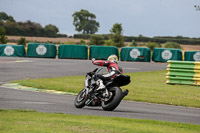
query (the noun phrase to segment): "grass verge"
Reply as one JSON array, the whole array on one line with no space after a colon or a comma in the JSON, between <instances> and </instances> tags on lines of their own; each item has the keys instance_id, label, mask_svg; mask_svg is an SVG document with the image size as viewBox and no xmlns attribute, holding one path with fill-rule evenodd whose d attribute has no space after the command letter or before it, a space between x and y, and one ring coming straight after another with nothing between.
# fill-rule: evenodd
<instances>
[{"instance_id":1,"label":"grass verge","mask_svg":"<svg viewBox=\"0 0 200 133\"><path fill-rule=\"evenodd\" d=\"M150 72L143 72L127 73L129 74L126 74L131 76L131 80L132 82L128 85L121 88L128 89L129 91L129 95L125 97L125 100L129 100L145 102L174 105L193 107L200 107L200 87L198 86L180 85L169 85L165 83L166 79L165 78L166 71L154 71ZM54 78L39 79L25 80L13 81L14 83L18 83L22 85L27 86L44 89L56 90L70 92L78 93L84 86L84 80L85 76L70 76L66 77Z\"/></svg>"},{"instance_id":2,"label":"grass verge","mask_svg":"<svg viewBox=\"0 0 200 133\"><path fill-rule=\"evenodd\" d=\"M108 117L90 116L81 116L65 114L46 113L42 113L34 111L22 110L6 110L0 109L0 132L12 133L35 132L39 133L48 132L53 132L53 133L57 132L62 133L62 132L85 133L83 132L92 133L96 133L100 132L109 133L115 132L116 133L131 132L138 133L175 133L173 132L180 133L200 133L200 125L169 122L158 121L152 120L143 120L123 118Z\"/></svg>"}]
</instances>

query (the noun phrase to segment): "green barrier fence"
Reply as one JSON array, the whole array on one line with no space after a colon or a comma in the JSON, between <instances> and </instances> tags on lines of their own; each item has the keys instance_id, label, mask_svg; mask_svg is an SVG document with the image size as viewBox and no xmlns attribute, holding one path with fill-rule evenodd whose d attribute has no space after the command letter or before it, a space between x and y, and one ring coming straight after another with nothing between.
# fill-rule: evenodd
<instances>
[{"instance_id":1,"label":"green barrier fence","mask_svg":"<svg viewBox=\"0 0 200 133\"><path fill-rule=\"evenodd\" d=\"M177 84L194 85L200 85L200 62L181 61L168 61L167 71L168 71L166 75L166 79L167 79L166 83L171 84Z\"/></svg>"},{"instance_id":2,"label":"green barrier fence","mask_svg":"<svg viewBox=\"0 0 200 133\"><path fill-rule=\"evenodd\" d=\"M24 57L25 55L25 47L22 45L14 45L4 44L0 44L0 56L4 56L19 57Z\"/></svg>"},{"instance_id":3,"label":"green barrier fence","mask_svg":"<svg viewBox=\"0 0 200 133\"><path fill-rule=\"evenodd\" d=\"M153 53L152 60L156 62L167 62L169 60L177 60L181 61L182 59L182 51L180 49L176 49L162 48L154 48Z\"/></svg>"},{"instance_id":4,"label":"green barrier fence","mask_svg":"<svg viewBox=\"0 0 200 133\"><path fill-rule=\"evenodd\" d=\"M113 46L96 46L92 45L91 47L90 45L90 52L89 59L93 59L92 58L105 60L111 55L115 55L119 58L118 48Z\"/></svg>"},{"instance_id":5,"label":"green barrier fence","mask_svg":"<svg viewBox=\"0 0 200 133\"><path fill-rule=\"evenodd\" d=\"M51 44L35 43L29 43L28 46L27 57L31 57L44 58L55 58L56 56L56 46L55 44Z\"/></svg>"},{"instance_id":6,"label":"green barrier fence","mask_svg":"<svg viewBox=\"0 0 200 133\"><path fill-rule=\"evenodd\" d=\"M137 47L123 47L121 50L120 57L122 62L123 61L137 61L146 62L150 62L150 57L151 53L149 48Z\"/></svg>"},{"instance_id":7,"label":"green barrier fence","mask_svg":"<svg viewBox=\"0 0 200 133\"><path fill-rule=\"evenodd\" d=\"M63 45L65 44L61 45L58 47L59 55L58 53L58 58L62 59L66 58L71 59L88 59L88 46L84 45Z\"/></svg>"},{"instance_id":8,"label":"green barrier fence","mask_svg":"<svg viewBox=\"0 0 200 133\"><path fill-rule=\"evenodd\" d=\"M185 61L200 61L200 51L187 51L184 53L184 57Z\"/></svg>"}]
</instances>

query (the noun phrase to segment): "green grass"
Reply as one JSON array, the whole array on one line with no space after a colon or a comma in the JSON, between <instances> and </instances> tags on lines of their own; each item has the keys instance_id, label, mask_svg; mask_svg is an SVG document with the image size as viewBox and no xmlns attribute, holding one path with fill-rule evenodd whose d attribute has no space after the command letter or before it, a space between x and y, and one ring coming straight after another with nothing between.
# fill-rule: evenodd
<instances>
[{"instance_id":1,"label":"green grass","mask_svg":"<svg viewBox=\"0 0 200 133\"><path fill-rule=\"evenodd\" d=\"M123 118L107 117L91 116L87 116L81 115L81 116L65 114L46 113L42 113L34 111L22 110L6 110L0 109L0 129L1 133L45 133L49 132L56 133L86 133L113 133L111 132L118 133L200 133L200 125L169 122L158 121L152 120L143 120Z\"/></svg>"},{"instance_id":2,"label":"green grass","mask_svg":"<svg viewBox=\"0 0 200 133\"><path fill-rule=\"evenodd\" d=\"M129 91L129 95L125 97L125 100L129 100L145 102L174 105L184 106L195 107L200 107L200 87L198 86L180 85L169 85L165 83L166 81L165 77L166 71L154 71L150 72L141 72L129 73L132 82L128 85L121 88L124 89L128 89ZM78 93L84 86L84 80L85 76L71 76L67 77L54 78L42 79L37 79L27 80L13 81L19 83L22 85L45 89L64 91Z\"/></svg>"}]
</instances>

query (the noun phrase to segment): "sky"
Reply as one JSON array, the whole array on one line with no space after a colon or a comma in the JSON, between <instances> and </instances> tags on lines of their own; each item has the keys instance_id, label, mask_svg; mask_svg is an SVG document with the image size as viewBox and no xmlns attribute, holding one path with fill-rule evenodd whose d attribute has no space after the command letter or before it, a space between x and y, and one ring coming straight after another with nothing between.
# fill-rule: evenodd
<instances>
[{"instance_id":1,"label":"sky","mask_svg":"<svg viewBox=\"0 0 200 133\"><path fill-rule=\"evenodd\" d=\"M96 15L96 19L100 24L99 31L95 34L106 34L110 33L110 30L115 23L121 23L123 28L123 35L130 36L137 36L141 35L150 37L157 36L175 36L196 37L200 37L200 12L195 9L194 5L200 5L200 0L0 0L0 12L5 12L9 15L13 16L16 21L24 22L28 20L39 23L43 26L48 24L52 24L58 27L60 32L69 35L77 34L78 33L73 25L73 19L72 14L77 11L84 9Z\"/></svg>"}]
</instances>

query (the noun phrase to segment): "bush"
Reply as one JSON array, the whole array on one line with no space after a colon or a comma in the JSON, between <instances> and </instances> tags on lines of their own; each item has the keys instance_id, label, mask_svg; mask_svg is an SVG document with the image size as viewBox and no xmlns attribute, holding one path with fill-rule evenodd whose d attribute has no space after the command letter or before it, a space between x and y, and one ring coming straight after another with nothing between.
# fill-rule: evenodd
<instances>
[{"instance_id":1,"label":"bush","mask_svg":"<svg viewBox=\"0 0 200 133\"><path fill-rule=\"evenodd\" d=\"M118 34L111 34L110 37L110 41L111 39L114 43L113 46L119 47L123 47L124 45L124 40L122 35Z\"/></svg>"},{"instance_id":2,"label":"bush","mask_svg":"<svg viewBox=\"0 0 200 133\"><path fill-rule=\"evenodd\" d=\"M135 47L138 46L138 45L135 40L132 40L132 41L131 45Z\"/></svg>"},{"instance_id":3,"label":"bush","mask_svg":"<svg viewBox=\"0 0 200 133\"><path fill-rule=\"evenodd\" d=\"M73 37L77 39L88 39L92 36L89 34L74 34L74 36Z\"/></svg>"},{"instance_id":4,"label":"bush","mask_svg":"<svg viewBox=\"0 0 200 133\"><path fill-rule=\"evenodd\" d=\"M82 38L79 43L82 44L86 44L86 43Z\"/></svg>"},{"instance_id":5,"label":"bush","mask_svg":"<svg viewBox=\"0 0 200 133\"><path fill-rule=\"evenodd\" d=\"M6 34L5 29L6 28L0 28L0 44L6 44L7 42L7 38L5 34Z\"/></svg>"},{"instance_id":6,"label":"bush","mask_svg":"<svg viewBox=\"0 0 200 133\"><path fill-rule=\"evenodd\" d=\"M65 44L77 44L77 42L70 41L66 41L66 42L63 43Z\"/></svg>"},{"instance_id":7,"label":"bush","mask_svg":"<svg viewBox=\"0 0 200 133\"><path fill-rule=\"evenodd\" d=\"M104 43L104 37L101 35L91 35L90 42L91 45L103 45Z\"/></svg>"},{"instance_id":8,"label":"bush","mask_svg":"<svg viewBox=\"0 0 200 133\"><path fill-rule=\"evenodd\" d=\"M182 49L181 45L175 42L167 42L164 44L164 48L173 48Z\"/></svg>"},{"instance_id":9,"label":"bush","mask_svg":"<svg viewBox=\"0 0 200 133\"><path fill-rule=\"evenodd\" d=\"M105 46L113 46L114 42L111 40L105 40Z\"/></svg>"},{"instance_id":10,"label":"bush","mask_svg":"<svg viewBox=\"0 0 200 133\"><path fill-rule=\"evenodd\" d=\"M145 45L152 51L154 48L158 47L159 49L161 46L161 44L160 43L149 42Z\"/></svg>"},{"instance_id":11,"label":"bush","mask_svg":"<svg viewBox=\"0 0 200 133\"><path fill-rule=\"evenodd\" d=\"M23 45L26 46L26 39L23 37L22 37L18 40L17 44L19 45Z\"/></svg>"}]
</instances>

